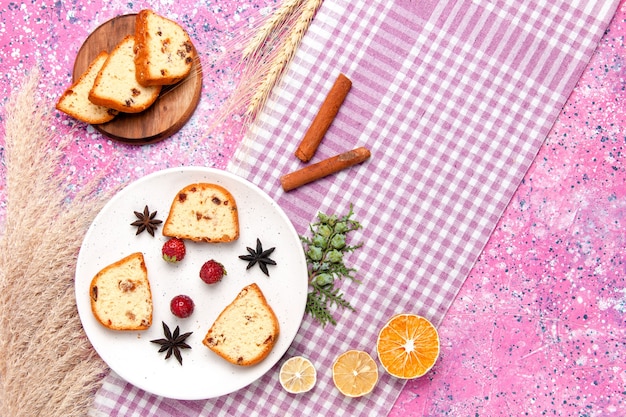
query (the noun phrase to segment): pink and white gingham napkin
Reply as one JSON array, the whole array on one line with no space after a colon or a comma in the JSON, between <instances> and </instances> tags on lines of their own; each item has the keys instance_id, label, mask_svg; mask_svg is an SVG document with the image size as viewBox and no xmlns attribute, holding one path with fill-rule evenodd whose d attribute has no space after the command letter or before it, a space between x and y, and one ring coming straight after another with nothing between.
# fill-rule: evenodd
<instances>
[{"instance_id":1,"label":"pink and white gingham napkin","mask_svg":"<svg viewBox=\"0 0 626 417\"><path fill-rule=\"evenodd\" d=\"M573 88L615 11L618 1L571 0L533 1L505 0L326 0L316 17L282 83L255 129L228 168L261 187L281 205L302 235L319 211L346 214L351 204L364 229L355 237L366 245L347 259L362 281L360 285L344 282L345 295L359 312L337 311L338 326L322 327L307 315L287 356L306 355L318 368L318 383L312 392L297 396L286 394L278 383L277 372L281 362L262 379L236 393L208 401L183 402L156 397L138 390L110 374L96 398L92 415L190 416L317 415L386 415L405 384L380 371L380 382L370 395L356 399L345 398L332 386L331 367L337 355L349 349L362 349L374 356L378 329L395 313L415 312L439 325ZM370 148L373 157L363 164L288 193L281 191L279 177L303 166L292 154L340 71L350 77L354 86L311 163L361 145Z\"/></svg>"}]
</instances>

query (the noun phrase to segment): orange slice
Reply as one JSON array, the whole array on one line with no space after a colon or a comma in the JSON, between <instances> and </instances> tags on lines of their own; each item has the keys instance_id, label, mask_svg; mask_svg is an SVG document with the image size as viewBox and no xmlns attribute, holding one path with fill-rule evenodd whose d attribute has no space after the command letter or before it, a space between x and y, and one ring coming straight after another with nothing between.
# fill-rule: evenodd
<instances>
[{"instance_id":1,"label":"orange slice","mask_svg":"<svg viewBox=\"0 0 626 417\"><path fill-rule=\"evenodd\" d=\"M400 314L391 318L380 331L377 342L377 351L379 359L385 370L391 375L403 379L412 379L425 375L432 367L438 358L440 350L440 343L437 330L426 318L412 314Z\"/></svg>"},{"instance_id":2,"label":"orange slice","mask_svg":"<svg viewBox=\"0 0 626 417\"><path fill-rule=\"evenodd\" d=\"M307 392L315 385L317 377L316 374L316 370L310 360L301 356L296 356L289 359L281 366L279 374L279 380L284 389L288 392L294 394Z\"/></svg>"},{"instance_id":3,"label":"orange slice","mask_svg":"<svg viewBox=\"0 0 626 417\"><path fill-rule=\"evenodd\" d=\"M378 371L377 364L368 353L356 350L350 350L340 355L335 362L332 369L333 381L335 385L341 393L349 397L359 397L367 394L371 392L375 386L378 380Z\"/></svg>"}]
</instances>

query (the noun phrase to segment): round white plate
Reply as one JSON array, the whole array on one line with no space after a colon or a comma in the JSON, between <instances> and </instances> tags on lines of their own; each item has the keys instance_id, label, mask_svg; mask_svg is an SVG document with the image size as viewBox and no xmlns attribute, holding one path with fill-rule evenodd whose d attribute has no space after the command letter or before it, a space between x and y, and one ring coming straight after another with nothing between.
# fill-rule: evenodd
<instances>
[{"instance_id":1,"label":"round white plate","mask_svg":"<svg viewBox=\"0 0 626 417\"><path fill-rule=\"evenodd\" d=\"M300 327L306 305L308 278L306 261L298 234L281 208L259 188L244 179L224 171L198 167L182 167L156 172L130 184L111 199L96 217L85 236L77 261L75 288L78 311L85 331L94 348L111 369L127 381L146 391L165 397L188 400L212 398L231 393L250 384L268 372L286 352ZM240 226L240 239L230 243L201 243L187 242L187 256L179 264L169 264L162 259L161 248L166 239L161 233L163 224L157 229L154 238L146 231L136 236L137 228L130 225L136 218L134 211L142 212L146 204L150 211L157 211L156 219L166 220L172 202L178 191L186 185L198 182L208 182L222 185L232 193L238 206ZM236 296L242 288L256 282L277 316L280 326L279 338L269 356L257 365L246 367L232 365L204 346L201 341L218 315ZM152 326L146 331L115 331L107 329L96 320L91 311L89 289L92 278L104 267L138 250L144 254L154 305ZM186 341L193 348L182 350L183 362L182 367L173 356L165 360L165 353L158 353L159 345L149 342L164 337L162 323L166 323L172 332L179 325L181 333L194 332ZM263 274L258 265L246 271L247 262L237 256L247 254L247 247L255 248L257 237L262 241L263 249L276 248L271 257L278 265L268 265L270 277ZM207 285L199 277L200 265L212 258L224 264L227 274L219 284ZM170 299L179 294L187 294L195 301L195 312L187 319L178 319L169 310Z\"/></svg>"}]
</instances>

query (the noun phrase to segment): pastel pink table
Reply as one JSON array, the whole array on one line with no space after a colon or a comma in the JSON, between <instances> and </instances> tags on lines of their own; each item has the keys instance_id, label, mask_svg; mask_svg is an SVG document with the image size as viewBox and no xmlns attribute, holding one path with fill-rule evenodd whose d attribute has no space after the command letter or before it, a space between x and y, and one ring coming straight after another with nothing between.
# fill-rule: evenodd
<instances>
[{"instance_id":1,"label":"pastel pink table","mask_svg":"<svg viewBox=\"0 0 626 417\"><path fill-rule=\"evenodd\" d=\"M408 382L395 405L389 404L390 416L444 416L545 415L574 416L625 415L626 355L626 172L624 161L626 139L626 2L622 2L598 49L561 114L441 326L442 350L440 360L426 377ZM199 27L193 17L199 12L191 0L178 1L175 5L152 5L146 2L76 0L72 2L15 2L4 5L0 13L2 28L0 35L0 97L4 101L24 72L37 65L45 74L40 94L53 102L68 85L76 52L90 31L113 16L158 6L186 25L194 37L218 51L220 39L258 9L267 13L275 4L270 0L219 1L207 7L214 13ZM214 87L229 76L222 68L205 68L205 82L200 105L187 125L170 139L155 145L135 147L107 140L91 127L75 123L58 114L54 128L64 134L76 125L75 138L65 161L73 172L76 186L92 178L95 172L107 171L109 185L125 182L163 168L185 164L225 168L239 142L239 135L204 136L202 126L223 99ZM5 210L4 176L0 184L0 215ZM189 147L197 147L203 151L189 156ZM4 129L0 127L0 153L3 148Z\"/></svg>"},{"instance_id":2,"label":"pastel pink table","mask_svg":"<svg viewBox=\"0 0 626 417\"><path fill-rule=\"evenodd\" d=\"M626 415L624 390L626 378L626 237L626 167L624 162L626 144L626 2L622 2L600 45L480 257L443 322L440 331L444 344L440 361L428 377L408 383L389 416L449 416L542 415L573 416Z\"/></svg>"}]
</instances>

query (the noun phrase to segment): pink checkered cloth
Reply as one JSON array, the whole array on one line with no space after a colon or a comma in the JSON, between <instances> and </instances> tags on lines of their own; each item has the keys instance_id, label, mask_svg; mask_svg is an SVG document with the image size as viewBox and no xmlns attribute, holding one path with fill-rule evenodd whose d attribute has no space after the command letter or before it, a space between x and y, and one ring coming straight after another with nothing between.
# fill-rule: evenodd
<instances>
[{"instance_id":1,"label":"pink checkered cloth","mask_svg":"<svg viewBox=\"0 0 626 417\"><path fill-rule=\"evenodd\" d=\"M365 227L356 238L367 243L346 261L358 270L362 285L344 282L345 297L355 305L359 312L337 311L338 325L322 327L307 315L286 357L305 354L318 368L318 383L312 392L297 396L286 394L276 376L282 360L263 378L238 392L214 400L185 402L153 396L127 384L112 373L96 396L92 415L182 416L325 415L387 415L404 384L381 371L379 383L370 395L356 399L344 398L333 386L330 367L338 354L350 349L362 349L376 357L375 344L379 328L395 313L411 312L426 316L439 325L587 63L617 6L618 0L554 0L547 2L508 0L368 0L327 0L320 10L275 97L270 102L255 133L247 139L228 169L260 186L281 205L302 235L319 211L345 214L353 203L356 217ZM281 191L279 177L304 165L292 155L340 71L353 81L352 89L312 162L360 146L369 147L373 157L363 164L288 193Z\"/></svg>"}]
</instances>

